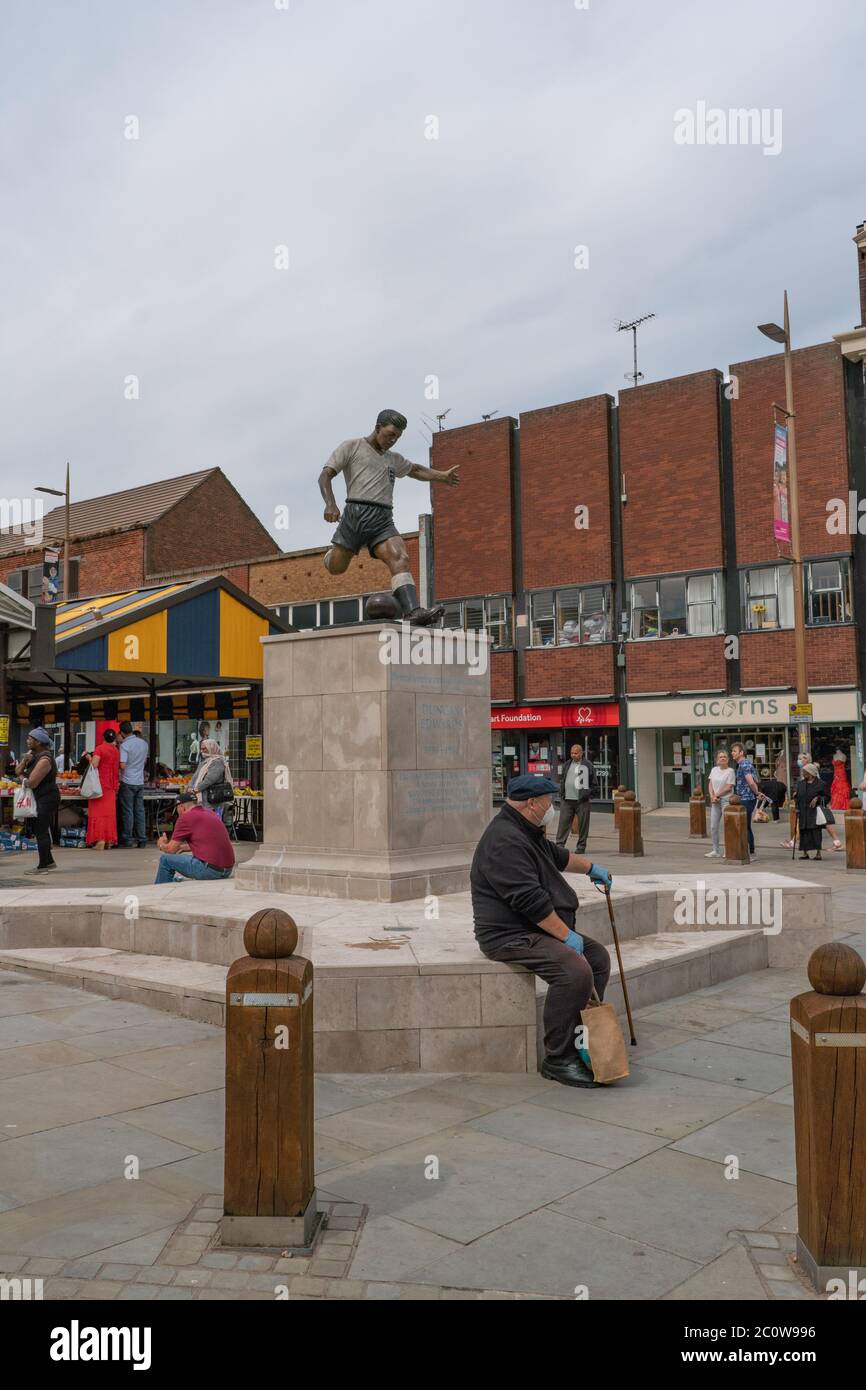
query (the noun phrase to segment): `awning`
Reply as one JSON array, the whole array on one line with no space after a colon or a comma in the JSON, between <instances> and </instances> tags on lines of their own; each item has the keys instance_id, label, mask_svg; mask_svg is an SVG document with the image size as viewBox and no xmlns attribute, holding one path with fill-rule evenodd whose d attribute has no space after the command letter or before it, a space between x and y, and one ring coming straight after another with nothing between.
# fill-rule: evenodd
<instances>
[{"instance_id":1,"label":"awning","mask_svg":"<svg viewBox=\"0 0 866 1390\"><path fill-rule=\"evenodd\" d=\"M16 628L31 630L35 627L35 611L34 604L20 595L4 584L0 583L0 623Z\"/></svg>"}]
</instances>

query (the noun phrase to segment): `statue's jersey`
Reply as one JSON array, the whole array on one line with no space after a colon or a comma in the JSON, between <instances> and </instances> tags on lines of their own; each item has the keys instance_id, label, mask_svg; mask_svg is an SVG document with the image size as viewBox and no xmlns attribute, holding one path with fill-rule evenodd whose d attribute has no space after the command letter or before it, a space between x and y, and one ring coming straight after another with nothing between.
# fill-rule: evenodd
<instances>
[{"instance_id":1,"label":"statue's jersey","mask_svg":"<svg viewBox=\"0 0 866 1390\"><path fill-rule=\"evenodd\" d=\"M380 454L364 437L343 441L333 452L325 466L335 472L345 474L347 500L359 502L373 503L388 507L392 507L394 482L397 476L407 476L415 464L391 449Z\"/></svg>"}]
</instances>

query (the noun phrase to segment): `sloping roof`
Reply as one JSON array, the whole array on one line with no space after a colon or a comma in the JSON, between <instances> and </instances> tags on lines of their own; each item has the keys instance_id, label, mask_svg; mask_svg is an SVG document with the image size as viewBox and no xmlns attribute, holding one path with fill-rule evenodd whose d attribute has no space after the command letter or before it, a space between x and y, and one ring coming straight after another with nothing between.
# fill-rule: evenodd
<instances>
[{"instance_id":1,"label":"sloping roof","mask_svg":"<svg viewBox=\"0 0 866 1390\"><path fill-rule=\"evenodd\" d=\"M189 586L181 584L132 590L80 601L76 600L60 604L56 611L55 638L58 643L85 631L91 635L103 629L102 625L106 620L125 617L145 605L158 603L172 594Z\"/></svg>"},{"instance_id":2,"label":"sloping roof","mask_svg":"<svg viewBox=\"0 0 866 1390\"><path fill-rule=\"evenodd\" d=\"M35 609L34 604L13 591L4 584L0 583L0 622L16 628L33 629L35 625Z\"/></svg>"},{"instance_id":3,"label":"sloping roof","mask_svg":"<svg viewBox=\"0 0 866 1390\"><path fill-rule=\"evenodd\" d=\"M99 497L72 502L70 509L70 532L72 537L81 538L102 532L131 529L154 522L207 478L218 472L217 467L138 486ZM61 539L65 536L65 505L61 504L46 513L43 519L43 531L46 538ZM0 534L0 555L15 554L24 549L20 532L8 531Z\"/></svg>"}]
</instances>

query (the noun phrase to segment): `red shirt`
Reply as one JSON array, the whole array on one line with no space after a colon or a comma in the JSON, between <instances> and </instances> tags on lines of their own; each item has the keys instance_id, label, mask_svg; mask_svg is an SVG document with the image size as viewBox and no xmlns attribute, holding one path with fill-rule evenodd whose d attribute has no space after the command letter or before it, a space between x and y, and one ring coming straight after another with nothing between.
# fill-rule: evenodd
<instances>
[{"instance_id":1,"label":"red shirt","mask_svg":"<svg viewBox=\"0 0 866 1390\"><path fill-rule=\"evenodd\" d=\"M170 839L177 843L188 843L193 856L218 869L229 869L235 865L235 856L228 833L222 821L214 811L197 804L179 815Z\"/></svg>"}]
</instances>

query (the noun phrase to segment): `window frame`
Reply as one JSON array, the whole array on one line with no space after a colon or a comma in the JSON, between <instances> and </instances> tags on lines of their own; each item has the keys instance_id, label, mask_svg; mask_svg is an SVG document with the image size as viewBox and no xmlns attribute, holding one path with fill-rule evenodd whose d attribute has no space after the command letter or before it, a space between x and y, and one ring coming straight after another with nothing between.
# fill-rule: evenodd
<instances>
[{"instance_id":1,"label":"window frame","mask_svg":"<svg viewBox=\"0 0 866 1390\"><path fill-rule=\"evenodd\" d=\"M804 617L806 626L820 629L837 626L849 626L853 624L852 579L852 569L851 558L848 554L835 556L817 557L803 561L804 578ZM847 616L825 620L816 620L814 614L814 600L816 594L839 594L842 610ZM840 573L840 585L831 589L815 590L813 583L813 566L822 564L838 564Z\"/></svg>"},{"instance_id":2,"label":"window frame","mask_svg":"<svg viewBox=\"0 0 866 1390\"><path fill-rule=\"evenodd\" d=\"M490 649L494 652L510 651L514 649L514 603L512 594L501 593L476 596L467 596L463 598L443 601L445 612L443 619L443 626L468 631L481 631L489 633L492 621L490 604L500 603L504 605L504 620L501 625L497 620L495 625L507 628L507 642L503 644L492 643ZM465 622L467 605L481 605L483 622L481 626L466 627ZM449 622L448 618L455 618L454 622Z\"/></svg>"},{"instance_id":3,"label":"window frame","mask_svg":"<svg viewBox=\"0 0 866 1390\"><path fill-rule=\"evenodd\" d=\"M630 579L627 583L628 642L644 642L660 640L680 640L684 638L704 638L724 635L725 622L724 609L724 593L721 570L710 569ZM673 620L662 618L661 589L663 584L672 581L682 581L684 588L684 600L685 632L662 632L662 622ZM711 604L714 624L711 632L694 632L690 630L690 614L693 609L702 608ZM708 577L712 580L712 594L710 599L689 599L691 581ZM636 616L643 612L656 614L656 631L636 636ZM655 601L635 605L635 590L642 585L654 585Z\"/></svg>"},{"instance_id":4,"label":"window frame","mask_svg":"<svg viewBox=\"0 0 866 1390\"><path fill-rule=\"evenodd\" d=\"M574 647L599 646L615 640L612 634L613 604L612 599L613 587L610 582L600 582L592 584L566 585L556 588L544 588L527 592L528 641L526 650L567 650ZM587 614L584 607L584 595L593 592L602 592L602 610L606 623L606 636L597 639L585 636L585 622L587 618L597 616L597 611ZM534 609L537 602L550 599L553 627L553 640L547 643L533 641L533 632L537 624L534 617ZM563 641L561 637L563 626L561 617L564 595L577 596L576 619L567 619L577 623L577 641Z\"/></svg>"}]
</instances>

